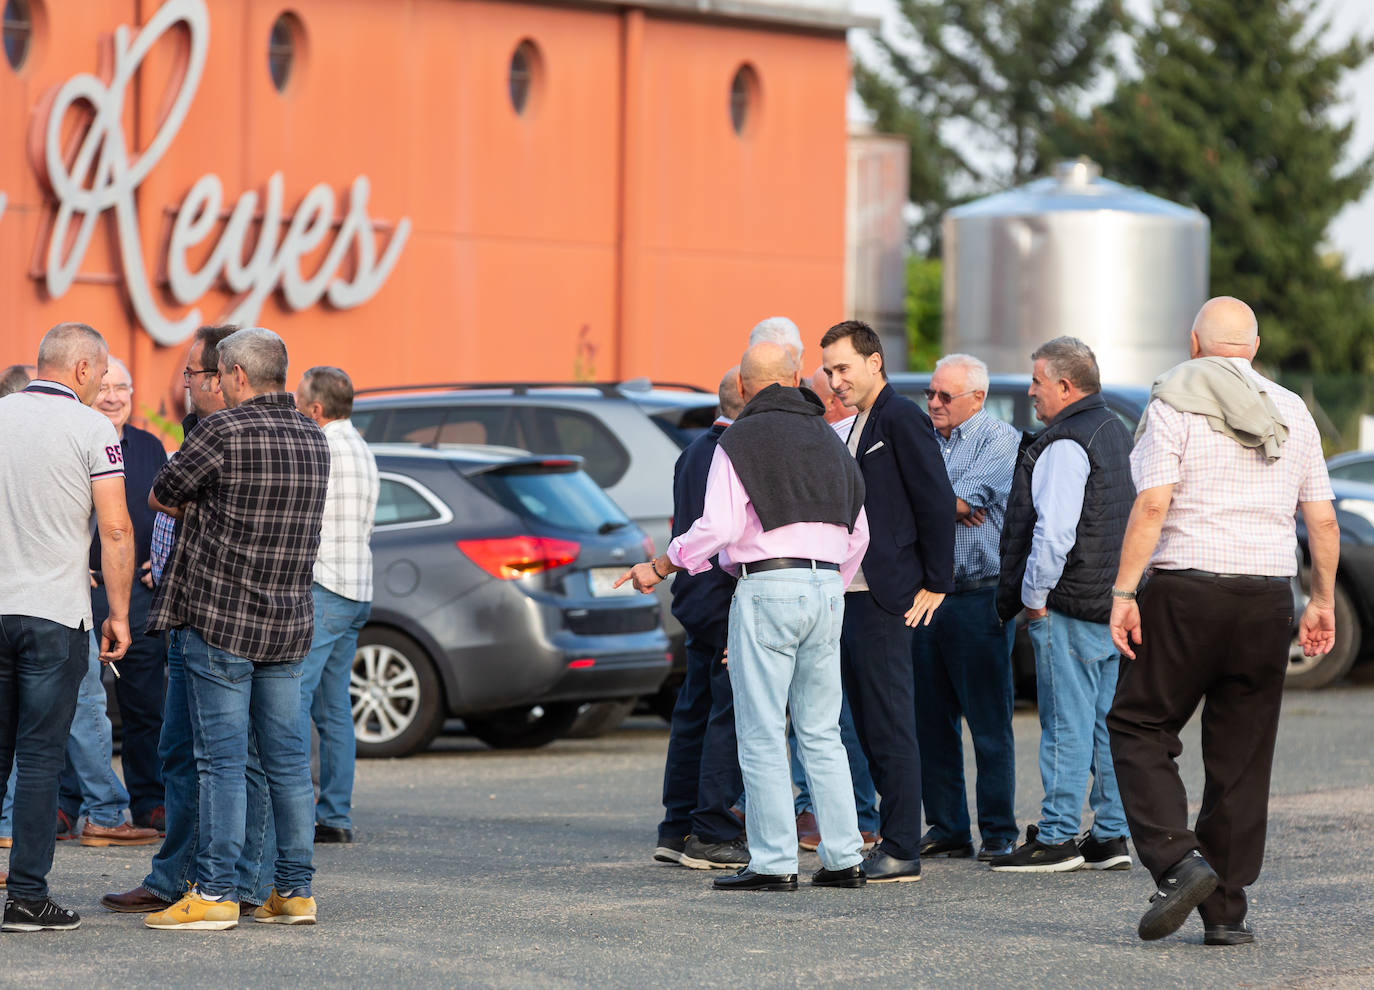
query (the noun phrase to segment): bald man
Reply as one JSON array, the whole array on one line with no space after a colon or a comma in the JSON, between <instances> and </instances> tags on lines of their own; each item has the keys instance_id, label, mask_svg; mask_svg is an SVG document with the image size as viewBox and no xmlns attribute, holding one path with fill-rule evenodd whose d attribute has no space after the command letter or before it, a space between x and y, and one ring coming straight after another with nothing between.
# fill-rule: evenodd
<instances>
[{"instance_id":1,"label":"bald man","mask_svg":"<svg viewBox=\"0 0 1374 990\"><path fill-rule=\"evenodd\" d=\"M1299 621L1299 640L1306 656L1330 651L1334 642L1334 584L1340 534L1316 425L1301 399L1255 372L1250 365L1259 345L1256 317L1241 300L1222 296L1205 303L1191 328L1190 359L1156 380L1130 460L1137 493L1124 538L1110 621L1112 637L1123 658L1114 702L1106 720L1116 772L1133 841L1158 888L1138 928L1141 939L1159 939L1179 929L1195 907L1203 920L1205 945L1252 943L1245 889L1258 878L1263 858L1271 768L1295 608L1289 583L1296 569L1295 511L1304 515L1311 559L1311 597ZM1206 780L1195 826L1188 829L1188 797L1175 761L1182 749L1178 733L1204 699L1202 750Z\"/></svg>"},{"instance_id":2,"label":"bald man","mask_svg":"<svg viewBox=\"0 0 1374 990\"><path fill-rule=\"evenodd\" d=\"M721 566L739 577L730 608L727 641L740 761L747 802L748 866L713 882L716 890L796 890L798 858L785 734L789 705L815 806L822 839L818 852L823 866L811 879L817 886L856 887L866 883L849 769L838 726L841 701L839 649L845 586L856 571L868 542L862 477L833 430L824 422L822 405L810 390L801 390L797 363L782 345L768 342L751 345L740 364L740 393L746 404L736 421L721 434L708 475L703 515L659 557L636 566L620 577L646 594L674 570L703 574L717 555Z\"/></svg>"}]
</instances>

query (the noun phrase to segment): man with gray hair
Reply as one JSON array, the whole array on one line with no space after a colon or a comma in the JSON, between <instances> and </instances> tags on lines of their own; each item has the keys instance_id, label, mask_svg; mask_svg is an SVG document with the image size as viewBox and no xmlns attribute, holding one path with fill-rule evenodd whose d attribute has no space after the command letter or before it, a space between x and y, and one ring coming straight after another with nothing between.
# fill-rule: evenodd
<instances>
[{"instance_id":1,"label":"man with gray hair","mask_svg":"<svg viewBox=\"0 0 1374 990\"><path fill-rule=\"evenodd\" d=\"M0 397L20 391L26 387L36 373L34 366L19 364L13 364L0 373Z\"/></svg>"},{"instance_id":2,"label":"man with gray hair","mask_svg":"<svg viewBox=\"0 0 1374 990\"><path fill-rule=\"evenodd\" d=\"M989 383L986 364L970 354L949 354L938 361L925 394L947 472L955 494L954 589L929 625L916 627L912 644L916 675L916 724L921 760L924 808L928 829L921 841L921 857L969 857L973 851L964 769L961 719L968 722L977 768L976 801L981 847L977 857L984 862L1011 852L1017 835L1014 811L1015 786L1011 649L1015 625L998 620L994 602L1000 567L999 546L1019 443L1018 431L984 410Z\"/></svg>"},{"instance_id":3,"label":"man with gray hair","mask_svg":"<svg viewBox=\"0 0 1374 990\"><path fill-rule=\"evenodd\" d=\"M991 860L992 870L1033 873L1129 869L1128 828L1114 772L1105 720L1116 687L1119 658L1109 627L1113 584L1134 493L1129 460L1132 441L1126 427L1101 397L1097 361L1088 345L1072 337L1058 337L1036 349L1029 395L1045 429L1033 437L1017 461L1000 545L1001 571L996 599L999 618L1008 623L1024 609L1035 654L1041 738L1039 761L1044 793L1039 824L1028 826L1026 842L1014 852ZM1079 839L1081 811L1090 776L1094 778L1089 797L1094 817L1091 831Z\"/></svg>"},{"instance_id":4,"label":"man with gray hair","mask_svg":"<svg viewBox=\"0 0 1374 990\"><path fill-rule=\"evenodd\" d=\"M785 316L773 316L765 319L756 324L749 335L748 346L752 347L757 343L769 342L781 345L800 369L803 351L803 344L799 330L795 322Z\"/></svg>"},{"instance_id":5,"label":"man with gray hair","mask_svg":"<svg viewBox=\"0 0 1374 990\"><path fill-rule=\"evenodd\" d=\"M219 930L235 927L240 916L234 870L245 843L246 773L251 735L266 779L276 831L277 855L273 893L252 917L267 923L314 924L317 909L312 895L314 798L301 720L300 675L313 636L312 574L319 547L329 473L329 446L320 428L296 410L294 397L285 390L288 352L276 333L256 327L235 332L218 344L218 378L227 408L206 418L157 476L149 505L181 519L178 533L150 614L149 631L168 631L184 662L199 781L200 851L195 885L175 904L144 919L149 928L180 930Z\"/></svg>"},{"instance_id":6,"label":"man with gray hair","mask_svg":"<svg viewBox=\"0 0 1374 990\"><path fill-rule=\"evenodd\" d=\"M92 615L87 565L93 513L102 549L110 614L101 627L99 658L107 663L120 659L129 647L129 598L134 569L133 530L125 503L123 459L111 421L89 407L95 400L108 363L108 349L101 335L85 324L65 323L50 329L39 345L36 377L19 393L0 398L0 584L0 800L13 763L17 765L13 844L2 930L76 929L80 917L52 902L47 885L56 839L58 780L81 681L86 672Z\"/></svg>"},{"instance_id":7,"label":"man with gray hair","mask_svg":"<svg viewBox=\"0 0 1374 990\"><path fill-rule=\"evenodd\" d=\"M296 409L320 427L329 445L330 467L319 553L314 566L311 593L315 611L313 639L303 667L301 686L301 721L307 739L312 718L320 737L320 788L315 810L314 842L352 842L351 806L356 748L349 687L358 636L370 613L372 594L372 559L370 543L379 492L378 470L373 454L350 420L355 392L349 376L337 367L315 366L305 372L295 394Z\"/></svg>"}]
</instances>

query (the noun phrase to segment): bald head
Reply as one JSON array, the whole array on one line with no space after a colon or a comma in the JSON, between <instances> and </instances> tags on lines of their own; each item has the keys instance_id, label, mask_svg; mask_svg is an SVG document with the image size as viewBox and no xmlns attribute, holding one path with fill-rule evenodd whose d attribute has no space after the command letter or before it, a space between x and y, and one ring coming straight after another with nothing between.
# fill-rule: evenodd
<instances>
[{"instance_id":1,"label":"bald head","mask_svg":"<svg viewBox=\"0 0 1374 990\"><path fill-rule=\"evenodd\" d=\"M1258 343L1257 319L1251 308L1241 300L1226 295L1209 299L1198 312L1192 328L1191 350L1193 358L1211 356L1252 358L1257 351Z\"/></svg>"},{"instance_id":2,"label":"bald head","mask_svg":"<svg viewBox=\"0 0 1374 990\"><path fill-rule=\"evenodd\" d=\"M738 417L744 406L744 400L741 392L740 381L740 368L738 365L728 370L723 377L718 388L719 412L721 416L732 420Z\"/></svg>"},{"instance_id":3,"label":"bald head","mask_svg":"<svg viewBox=\"0 0 1374 990\"><path fill-rule=\"evenodd\" d=\"M753 345L745 352L740 365L741 391L746 402L773 383L793 388L798 385L800 378L798 366L788 349L778 343L762 342Z\"/></svg>"}]
</instances>

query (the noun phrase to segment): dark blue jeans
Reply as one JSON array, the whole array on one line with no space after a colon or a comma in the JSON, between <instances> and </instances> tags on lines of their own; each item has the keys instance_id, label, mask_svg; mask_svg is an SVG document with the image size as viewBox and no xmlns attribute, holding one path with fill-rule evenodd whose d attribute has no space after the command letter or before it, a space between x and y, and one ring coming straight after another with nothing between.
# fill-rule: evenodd
<instances>
[{"instance_id":1,"label":"dark blue jeans","mask_svg":"<svg viewBox=\"0 0 1374 990\"><path fill-rule=\"evenodd\" d=\"M64 766L67 739L88 657L88 632L49 620L19 615L0 615L0 790L4 789L12 764L18 764L8 887L11 896L22 901L38 901L48 896L47 876L53 861L59 776Z\"/></svg>"},{"instance_id":2,"label":"dark blue jeans","mask_svg":"<svg viewBox=\"0 0 1374 990\"><path fill-rule=\"evenodd\" d=\"M658 830L660 840L679 840L689 833L706 843L724 842L739 836L743 828L730 809L744 789L738 759L732 690L727 667L721 662L724 647L696 641L689 635L686 642L686 674L673 711L663 787L664 818Z\"/></svg>"},{"instance_id":3,"label":"dark blue jeans","mask_svg":"<svg viewBox=\"0 0 1374 990\"><path fill-rule=\"evenodd\" d=\"M859 829L863 832L877 833L879 825L875 787L854 725L852 713L847 698L843 696L839 720L841 738L847 754L853 786ZM803 765L799 755L794 728L789 720L788 741L793 785L798 791L794 801L794 810L799 816L802 812L814 811Z\"/></svg>"},{"instance_id":4,"label":"dark blue jeans","mask_svg":"<svg viewBox=\"0 0 1374 990\"><path fill-rule=\"evenodd\" d=\"M145 821L155 807L165 804L161 765L158 753L164 700L165 650L162 636L144 633L153 592L136 579L130 595L130 623L132 642L124 658L117 662L120 677L113 682L121 717L121 763L131 811L135 821ZM109 612L104 586L92 589L92 608L97 628Z\"/></svg>"},{"instance_id":5,"label":"dark blue jeans","mask_svg":"<svg viewBox=\"0 0 1374 990\"><path fill-rule=\"evenodd\" d=\"M921 835L921 763L915 727L914 676L911 629L904 624L902 615L886 612L867 591L846 593L841 648L841 665L844 689L880 800L881 848L890 855L904 860L918 860Z\"/></svg>"},{"instance_id":6,"label":"dark blue jeans","mask_svg":"<svg viewBox=\"0 0 1374 990\"><path fill-rule=\"evenodd\" d=\"M954 841L972 841L965 780L961 720L967 720L974 750L977 774L975 795L980 836L984 843L1007 843L1018 837L1014 808L1015 773L1014 768L1012 648L1015 623L1001 623L994 608L996 588L985 588L947 596L929 626L916 627L913 640L916 680L917 735L920 747L925 818L934 837Z\"/></svg>"}]
</instances>

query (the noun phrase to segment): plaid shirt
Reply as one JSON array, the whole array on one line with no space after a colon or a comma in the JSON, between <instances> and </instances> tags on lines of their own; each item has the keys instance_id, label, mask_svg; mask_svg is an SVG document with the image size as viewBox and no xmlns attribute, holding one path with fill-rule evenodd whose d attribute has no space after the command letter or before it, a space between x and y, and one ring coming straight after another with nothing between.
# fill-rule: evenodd
<instances>
[{"instance_id":1,"label":"plaid shirt","mask_svg":"<svg viewBox=\"0 0 1374 990\"><path fill-rule=\"evenodd\" d=\"M986 517L981 526L971 527L955 524L954 577L956 584L996 578L1000 572L999 544L1020 440L1018 430L981 409L951 432L948 438L936 433L953 491L973 509L985 509Z\"/></svg>"},{"instance_id":2,"label":"plaid shirt","mask_svg":"<svg viewBox=\"0 0 1374 990\"><path fill-rule=\"evenodd\" d=\"M379 477L375 459L366 443L348 419L327 421L323 427L330 454L329 480L318 556L314 568L314 580L326 589L342 597L359 602L372 601L372 559L370 541L379 493Z\"/></svg>"},{"instance_id":3,"label":"plaid shirt","mask_svg":"<svg viewBox=\"0 0 1374 990\"><path fill-rule=\"evenodd\" d=\"M157 589L147 628L150 633L189 625L211 646L256 662L300 661L308 651L313 634L312 571L318 549L329 470L329 447L319 427L296 411L291 394L270 392L205 418L157 476L152 491L161 504L185 508L162 584Z\"/></svg>"},{"instance_id":4,"label":"plaid shirt","mask_svg":"<svg viewBox=\"0 0 1374 990\"><path fill-rule=\"evenodd\" d=\"M1165 569L1197 569L1219 573L1290 576L1296 571L1295 510L1299 502L1332 500L1333 496L1316 426L1301 398L1255 373L1248 363L1236 358L1259 389L1269 395L1290 432L1277 460L1269 464L1260 450L1245 447L1213 429L1203 415L1179 412L1159 399L1148 403L1145 427L1130 456L1136 491L1171 484L1175 487L1150 566Z\"/></svg>"},{"instance_id":5,"label":"plaid shirt","mask_svg":"<svg viewBox=\"0 0 1374 990\"><path fill-rule=\"evenodd\" d=\"M159 511L155 517L150 543L151 576L155 585L160 583L174 542L175 532L175 519Z\"/></svg>"}]
</instances>

